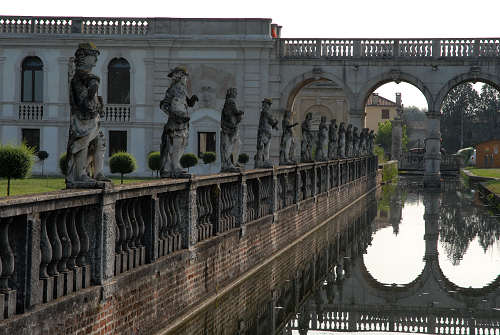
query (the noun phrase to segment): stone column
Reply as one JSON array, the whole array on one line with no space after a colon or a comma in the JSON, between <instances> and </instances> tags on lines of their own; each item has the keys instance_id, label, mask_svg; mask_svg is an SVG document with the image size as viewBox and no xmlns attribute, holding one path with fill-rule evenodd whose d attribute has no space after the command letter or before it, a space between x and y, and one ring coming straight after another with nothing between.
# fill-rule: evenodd
<instances>
[{"instance_id":1,"label":"stone column","mask_svg":"<svg viewBox=\"0 0 500 335\"><path fill-rule=\"evenodd\" d=\"M439 218L441 205L440 198L440 190L434 189L425 191L423 200L425 208L424 218L425 222L425 233L424 237L425 243L425 254L424 259L426 263L426 266L430 266L433 261L438 262L438 252Z\"/></svg>"},{"instance_id":2,"label":"stone column","mask_svg":"<svg viewBox=\"0 0 500 335\"><path fill-rule=\"evenodd\" d=\"M391 156L391 160L399 160L401 156L402 150L402 120L398 118L395 119L391 121L392 125L392 137Z\"/></svg>"},{"instance_id":3,"label":"stone column","mask_svg":"<svg viewBox=\"0 0 500 335\"><path fill-rule=\"evenodd\" d=\"M440 187L440 163L441 161L440 144L441 135L440 130L440 112L427 112L426 129L427 131L425 143L424 166L424 187Z\"/></svg>"}]
</instances>

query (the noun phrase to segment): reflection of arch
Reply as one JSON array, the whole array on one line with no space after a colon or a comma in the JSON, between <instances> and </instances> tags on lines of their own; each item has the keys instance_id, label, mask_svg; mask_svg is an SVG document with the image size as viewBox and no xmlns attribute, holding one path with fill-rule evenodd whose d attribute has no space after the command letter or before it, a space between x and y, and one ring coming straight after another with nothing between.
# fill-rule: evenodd
<instances>
[{"instance_id":1,"label":"reflection of arch","mask_svg":"<svg viewBox=\"0 0 500 335\"><path fill-rule=\"evenodd\" d=\"M398 83L402 81L409 83L418 88L422 93L425 96L428 106L432 106L433 97L432 94L425 84L418 78L410 74L404 72L398 71L392 71L383 73L376 76L371 79L361 88L359 96L361 98L356 101L361 105L355 107L357 108L355 109L364 110L367 100L371 93L381 86L385 84L393 81Z\"/></svg>"},{"instance_id":2,"label":"reflection of arch","mask_svg":"<svg viewBox=\"0 0 500 335\"><path fill-rule=\"evenodd\" d=\"M443 102L450 90L456 86L460 84L468 81L472 81L474 82L478 81L486 83L492 86L497 90L500 91L500 77L491 74L485 73L479 73L469 72L457 76L450 80L441 88L434 101L433 110L436 111L440 111Z\"/></svg>"},{"instance_id":3,"label":"reflection of arch","mask_svg":"<svg viewBox=\"0 0 500 335\"><path fill-rule=\"evenodd\" d=\"M310 71L297 76L288 82L288 83L281 92L280 105L280 109L285 109L290 110L292 109L295 98L302 88L313 82L318 81L332 81L342 89L347 99L348 109L354 105L354 96L351 89L338 77L330 73L325 72L317 73Z\"/></svg>"}]
</instances>

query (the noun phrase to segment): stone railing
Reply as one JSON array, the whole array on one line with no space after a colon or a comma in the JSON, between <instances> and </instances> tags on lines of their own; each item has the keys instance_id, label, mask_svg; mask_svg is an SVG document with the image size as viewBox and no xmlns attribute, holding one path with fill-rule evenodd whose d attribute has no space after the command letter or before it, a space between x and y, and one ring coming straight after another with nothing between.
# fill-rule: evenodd
<instances>
[{"instance_id":1,"label":"stone railing","mask_svg":"<svg viewBox=\"0 0 500 335\"><path fill-rule=\"evenodd\" d=\"M418 170L423 171L425 162L424 153L422 152L407 152L402 155L398 161L398 168L401 170L416 171ZM459 164L456 155L441 155L440 164L440 170L443 171L445 170L450 171L459 171Z\"/></svg>"},{"instance_id":2,"label":"stone railing","mask_svg":"<svg viewBox=\"0 0 500 335\"><path fill-rule=\"evenodd\" d=\"M129 104L108 104L104 106L104 114L103 121L112 122L119 122L121 123L126 122L130 122L131 118L131 108Z\"/></svg>"},{"instance_id":3,"label":"stone railing","mask_svg":"<svg viewBox=\"0 0 500 335\"><path fill-rule=\"evenodd\" d=\"M115 276L153 262L182 249L191 249L199 244L238 229L245 236L245 226L250 224L254 227L263 221L274 222L274 214L299 205L302 201L309 202L318 196L338 195L343 200L338 202L338 206L359 196L361 183L375 186L375 178L378 164L375 155L357 158L295 165L233 173L194 177L190 179L164 179L148 182L124 185L102 190L66 190L43 194L0 199L0 312L0 319L30 310L36 305L46 303L94 285L103 285Z\"/></svg>"},{"instance_id":4,"label":"stone railing","mask_svg":"<svg viewBox=\"0 0 500 335\"><path fill-rule=\"evenodd\" d=\"M280 56L284 58L463 58L486 57L496 57L500 56L500 38L482 39L314 39L300 38L298 39L280 38Z\"/></svg>"},{"instance_id":5,"label":"stone railing","mask_svg":"<svg viewBox=\"0 0 500 335\"><path fill-rule=\"evenodd\" d=\"M43 120L44 103L39 103L23 102L18 104L18 114L19 120Z\"/></svg>"}]
</instances>

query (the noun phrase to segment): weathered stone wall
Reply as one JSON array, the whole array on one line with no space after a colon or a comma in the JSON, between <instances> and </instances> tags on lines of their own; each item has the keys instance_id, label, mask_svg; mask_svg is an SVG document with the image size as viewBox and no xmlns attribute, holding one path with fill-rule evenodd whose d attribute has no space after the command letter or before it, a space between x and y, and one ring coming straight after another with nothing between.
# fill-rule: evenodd
<instances>
[{"instance_id":1,"label":"weathered stone wall","mask_svg":"<svg viewBox=\"0 0 500 335\"><path fill-rule=\"evenodd\" d=\"M1 264L10 264L15 270L2 272L2 278L8 278L8 287L0 292L3 298L14 297L14 302L6 305L2 317L9 317L0 323L0 334L150 334L165 327L247 272L310 231L327 219L376 187L376 163L374 156L364 158L249 171L241 174L224 174L185 180L165 180L118 187L110 191L66 191L40 196L13 198L0 202L0 242L6 238L12 251L0 253ZM88 248L75 248L78 236L85 246L84 230L88 236ZM45 247L48 243L53 247L50 258ZM84 253L85 259L72 264L72 256L79 260ZM14 242L14 236L28 236ZM48 264L48 275L41 270ZM181 243L174 242L180 235Z\"/></svg>"}]
</instances>

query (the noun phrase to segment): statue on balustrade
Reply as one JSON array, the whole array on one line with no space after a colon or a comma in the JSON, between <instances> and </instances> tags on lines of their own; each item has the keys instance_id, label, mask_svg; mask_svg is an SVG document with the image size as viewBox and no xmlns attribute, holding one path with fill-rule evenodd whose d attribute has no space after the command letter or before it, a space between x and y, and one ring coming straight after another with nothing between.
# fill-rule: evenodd
<instances>
[{"instance_id":1,"label":"statue on balustrade","mask_svg":"<svg viewBox=\"0 0 500 335\"><path fill-rule=\"evenodd\" d=\"M164 127L161 140L160 152L161 162L160 174L162 178L170 177L173 178L185 178L190 177L180 165L180 159L183 154L188 142L189 124L190 116L189 118L188 107L193 107L198 100L196 95L189 97L187 90L187 83L188 73L185 67L176 67L169 73L168 77L171 78L171 83L165 94L164 98L160 103L160 109L167 114L168 120Z\"/></svg>"},{"instance_id":2,"label":"statue on balustrade","mask_svg":"<svg viewBox=\"0 0 500 335\"><path fill-rule=\"evenodd\" d=\"M346 158L345 152L346 144L346 135L345 126L344 122L341 122L339 126L338 135L338 158L342 159Z\"/></svg>"},{"instance_id":3,"label":"statue on balustrade","mask_svg":"<svg viewBox=\"0 0 500 335\"><path fill-rule=\"evenodd\" d=\"M354 127L353 134L353 157L359 157L359 151L360 137L358 133L358 128L356 127Z\"/></svg>"},{"instance_id":4,"label":"statue on balustrade","mask_svg":"<svg viewBox=\"0 0 500 335\"><path fill-rule=\"evenodd\" d=\"M269 159L270 155L269 151L272 134L272 129L277 129L278 122L273 116L269 109L272 103L272 99L265 98L262 102L262 107L260 115L259 125L257 137L257 152L255 158L255 168L272 168L273 166Z\"/></svg>"},{"instance_id":5,"label":"statue on balustrade","mask_svg":"<svg viewBox=\"0 0 500 335\"><path fill-rule=\"evenodd\" d=\"M312 155L313 143L314 136L312 132L312 113L307 113L305 118L301 126L302 130L301 153L301 162L305 163L313 161Z\"/></svg>"},{"instance_id":6,"label":"statue on balustrade","mask_svg":"<svg viewBox=\"0 0 500 335\"><path fill-rule=\"evenodd\" d=\"M369 134L368 149L367 155L373 155L374 145L375 138L374 131L375 130L371 130Z\"/></svg>"},{"instance_id":7,"label":"statue on balustrade","mask_svg":"<svg viewBox=\"0 0 500 335\"><path fill-rule=\"evenodd\" d=\"M94 44L89 42L80 44L76 52L74 61L76 69L70 83L69 97L71 110L70 115L69 135L67 147L67 163L66 188L104 188L110 180L103 175L103 170L105 150L105 139L100 126L100 119L103 115L103 104L102 99L98 94L100 78L90 72L96 64L97 57L100 53Z\"/></svg>"},{"instance_id":8,"label":"statue on balustrade","mask_svg":"<svg viewBox=\"0 0 500 335\"><path fill-rule=\"evenodd\" d=\"M292 114L290 110L286 110L282 122L282 134L280 146L280 165L289 165L296 164L294 158L294 144L293 146L294 141L292 129L299 124L297 123L292 124L291 120Z\"/></svg>"},{"instance_id":9,"label":"statue on balustrade","mask_svg":"<svg viewBox=\"0 0 500 335\"><path fill-rule=\"evenodd\" d=\"M330 124L329 127L329 131L328 152L328 159L333 160L333 159L337 159L338 147L338 142L337 144L338 136L338 127L336 123L336 119L332 119Z\"/></svg>"},{"instance_id":10,"label":"statue on balustrade","mask_svg":"<svg viewBox=\"0 0 500 335\"><path fill-rule=\"evenodd\" d=\"M363 128L360 134L360 156L362 156L366 155L367 151L368 132L368 128Z\"/></svg>"},{"instance_id":11,"label":"statue on balustrade","mask_svg":"<svg viewBox=\"0 0 500 335\"><path fill-rule=\"evenodd\" d=\"M226 93L226 97L221 116L221 142L220 146L221 158L221 172L236 172L240 171L240 166L235 160L237 161L240 141L239 134L239 125L243 117L244 112L238 109L236 104L237 90L236 88L229 88Z\"/></svg>"},{"instance_id":12,"label":"statue on balustrade","mask_svg":"<svg viewBox=\"0 0 500 335\"><path fill-rule=\"evenodd\" d=\"M316 155L315 160L318 161L324 161L328 160L327 154L328 140L328 131L327 120L325 116L322 116L321 119L319 127L318 137L316 149Z\"/></svg>"},{"instance_id":13,"label":"statue on balustrade","mask_svg":"<svg viewBox=\"0 0 500 335\"><path fill-rule=\"evenodd\" d=\"M345 155L347 158L352 157L353 142L352 131L352 124L349 124L346 131L346 144Z\"/></svg>"}]
</instances>

